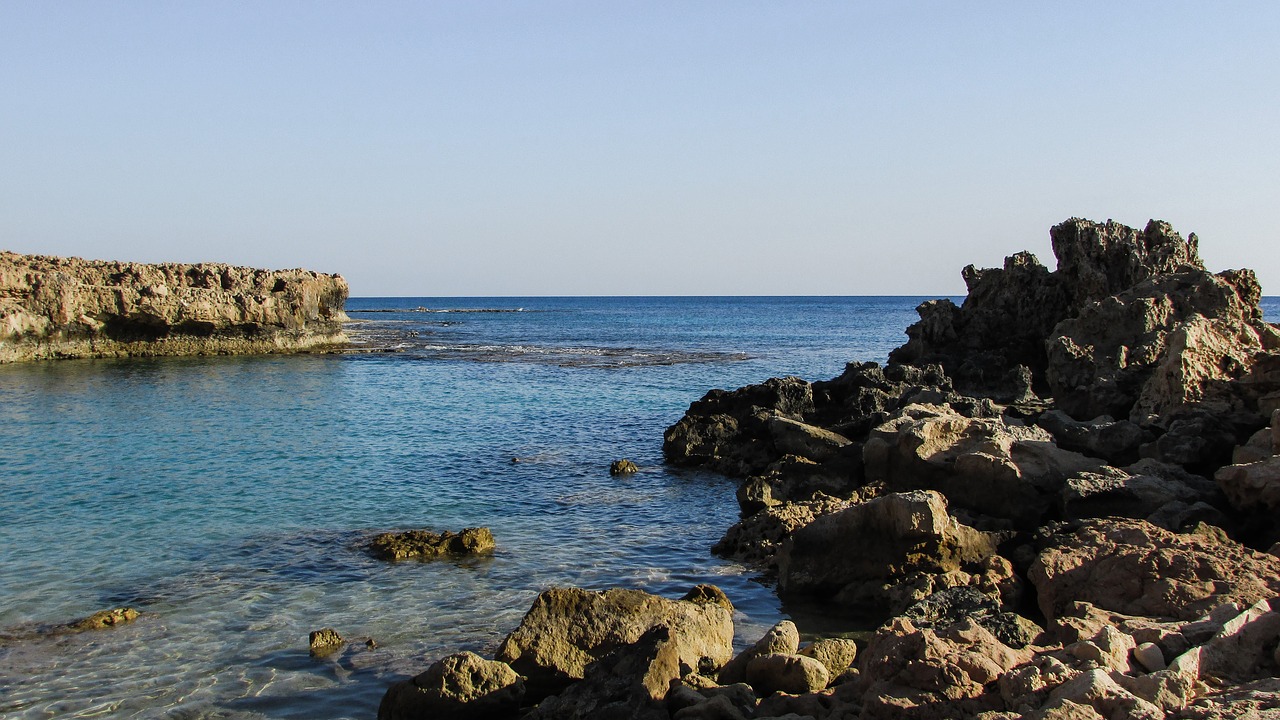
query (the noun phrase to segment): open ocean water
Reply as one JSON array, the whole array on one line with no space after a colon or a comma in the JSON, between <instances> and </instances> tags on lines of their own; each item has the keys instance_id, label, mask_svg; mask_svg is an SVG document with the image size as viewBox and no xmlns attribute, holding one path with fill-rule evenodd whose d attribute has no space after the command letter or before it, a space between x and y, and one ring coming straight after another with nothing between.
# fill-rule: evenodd
<instances>
[{"instance_id":1,"label":"open ocean water","mask_svg":"<svg viewBox=\"0 0 1280 720\"><path fill-rule=\"evenodd\" d=\"M676 598L698 582L717 583L737 605L738 643L754 642L785 610L749 568L712 557L708 549L737 517L733 480L662 466L662 431L710 388L732 388L789 373L814 380L836 376L849 361L879 361L902 341L920 298L355 298L348 303L352 332L370 346L394 346L397 351L326 355L67 361L0 366L0 718L373 718L385 688L456 649L491 654L541 590L551 586L634 587ZM384 562L370 558L361 547L374 532L408 528L455 529L477 525L492 527L499 547L490 559ZM49 633L50 626L123 604L143 613L133 625L82 634ZM325 626L357 641L346 651L319 660L308 655L307 633ZM626 456L643 468L634 476L610 477L608 463ZM1267 319L1275 321L1280 301L1266 299Z\"/></svg>"}]
</instances>

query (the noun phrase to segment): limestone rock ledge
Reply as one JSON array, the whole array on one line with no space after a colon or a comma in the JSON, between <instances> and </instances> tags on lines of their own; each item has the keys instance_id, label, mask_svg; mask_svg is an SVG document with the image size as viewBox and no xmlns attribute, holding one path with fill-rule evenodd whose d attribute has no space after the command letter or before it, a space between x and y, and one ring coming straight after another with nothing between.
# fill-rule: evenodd
<instances>
[{"instance_id":1,"label":"limestone rock ledge","mask_svg":"<svg viewBox=\"0 0 1280 720\"><path fill-rule=\"evenodd\" d=\"M0 363L59 358L279 353L339 346L347 342L342 326L348 286L343 277L300 269L274 271L210 263L190 264L149 264L29 255L0 251Z\"/></svg>"}]
</instances>

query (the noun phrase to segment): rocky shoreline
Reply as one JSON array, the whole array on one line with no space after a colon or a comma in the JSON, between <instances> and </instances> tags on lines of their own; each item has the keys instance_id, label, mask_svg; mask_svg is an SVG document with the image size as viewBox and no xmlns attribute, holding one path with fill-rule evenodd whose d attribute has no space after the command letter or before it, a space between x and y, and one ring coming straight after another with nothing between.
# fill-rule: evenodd
<instances>
[{"instance_id":1,"label":"rocky shoreline","mask_svg":"<svg viewBox=\"0 0 1280 720\"><path fill-rule=\"evenodd\" d=\"M265 270L218 264L150 264L87 260L0 252L0 363L42 359L182 355L247 354L293 352L343 347L348 343L342 327L348 287L343 277L304 270Z\"/></svg>"},{"instance_id":2,"label":"rocky shoreline","mask_svg":"<svg viewBox=\"0 0 1280 720\"><path fill-rule=\"evenodd\" d=\"M782 378L732 391L714 390L695 403L663 438L667 462L739 476L742 517L714 550L773 572L780 596L884 621L866 643L822 639L801 648L795 626L784 620L753 647L733 656L732 600L706 585L675 601L632 590L551 589L543 593L491 661L467 652L449 656L387 692L379 718L798 718L830 719L1193 718L1280 717L1280 526L1274 520L1280 492L1280 330L1262 320L1260 288L1251 270L1210 273L1199 259L1196 237L1183 238L1159 221L1138 229L1071 218L1050 231L1059 267L1051 272L1026 252L993 269L964 269L969 295L960 307L946 300L927 302L887 365L853 364L829 382Z\"/></svg>"}]
</instances>

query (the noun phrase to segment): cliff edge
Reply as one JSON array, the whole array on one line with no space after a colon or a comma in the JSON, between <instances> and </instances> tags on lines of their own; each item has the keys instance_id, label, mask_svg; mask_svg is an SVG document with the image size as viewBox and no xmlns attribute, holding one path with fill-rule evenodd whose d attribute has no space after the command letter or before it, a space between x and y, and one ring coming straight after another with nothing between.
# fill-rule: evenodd
<instances>
[{"instance_id":1,"label":"cliff edge","mask_svg":"<svg viewBox=\"0 0 1280 720\"><path fill-rule=\"evenodd\" d=\"M39 359L179 355L244 354L291 352L346 344L341 322L348 319L343 310L349 290L343 277L298 269L274 271L210 263L190 264L149 264L29 255L0 251L0 363Z\"/></svg>"}]
</instances>

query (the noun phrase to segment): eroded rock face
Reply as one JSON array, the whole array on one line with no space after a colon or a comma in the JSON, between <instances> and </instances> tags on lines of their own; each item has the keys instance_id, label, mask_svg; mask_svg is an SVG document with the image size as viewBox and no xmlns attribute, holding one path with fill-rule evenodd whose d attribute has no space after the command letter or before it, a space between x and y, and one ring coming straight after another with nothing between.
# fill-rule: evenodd
<instances>
[{"instance_id":1,"label":"eroded rock face","mask_svg":"<svg viewBox=\"0 0 1280 720\"><path fill-rule=\"evenodd\" d=\"M461 652L442 659L414 678L392 685L383 696L378 712L378 720L464 720L474 718L482 720L498 720L516 717L524 694L523 682L516 672L504 663L486 660L471 652Z\"/></svg>"},{"instance_id":2,"label":"eroded rock face","mask_svg":"<svg viewBox=\"0 0 1280 720\"><path fill-rule=\"evenodd\" d=\"M1047 379L1059 409L1080 420L1106 415L1167 427L1168 423L1192 407L1206 406L1217 414L1245 410L1256 413L1257 400L1246 397L1245 387L1234 382L1248 373L1258 354L1280 347L1280 338L1273 327L1261 320L1259 287L1252 271L1230 271L1214 275L1201 269L1173 275L1156 276L1081 309L1078 315L1059 324L1049 338Z\"/></svg>"},{"instance_id":3,"label":"eroded rock face","mask_svg":"<svg viewBox=\"0 0 1280 720\"><path fill-rule=\"evenodd\" d=\"M961 524L948 514L946 501L938 492L918 491L892 494L822 516L793 532L778 554L779 593L836 597L841 604L882 610L892 604L892 588L917 573L940 574L959 569L966 563L976 563L995 553L996 538Z\"/></svg>"},{"instance_id":4,"label":"eroded rock face","mask_svg":"<svg viewBox=\"0 0 1280 720\"><path fill-rule=\"evenodd\" d=\"M541 593L518 627L501 644L495 659L508 663L527 679L530 698L535 700L560 691L573 681L582 678L588 665L622 646L637 642L646 632L659 625L667 627L680 664L688 671L714 672L732 657L733 628L731 611L718 602L674 601L638 590L616 589L600 592L571 588L554 588Z\"/></svg>"},{"instance_id":5,"label":"eroded rock face","mask_svg":"<svg viewBox=\"0 0 1280 720\"><path fill-rule=\"evenodd\" d=\"M1177 534L1139 520L1101 519L1085 521L1054 536L1032 565L1028 574L1037 591L1040 609L1049 620L1055 618L1076 601L1087 602L1113 612L1143 616L1194 619L1225 602L1238 602L1245 606L1280 593L1280 558L1257 552L1222 537L1196 533Z\"/></svg>"},{"instance_id":6,"label":"eroded rock face","mask_svg":"<svg viewBox=\"0 0 1280 720\"><path fill-rule=\"evenodd\" d=\"M343 308L349 292L342 277L303 270L271 271L217 264L147 264L0 253L0 362L69 357L101 357L282 352L346 344L341 324L346 318Z\"/></svg>"}]
</instances>

